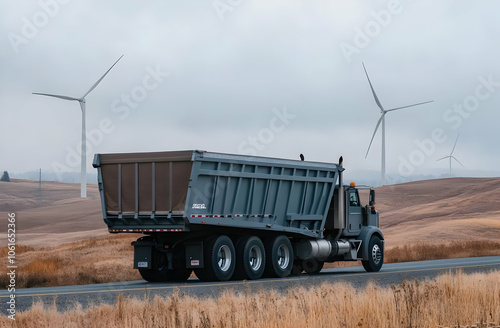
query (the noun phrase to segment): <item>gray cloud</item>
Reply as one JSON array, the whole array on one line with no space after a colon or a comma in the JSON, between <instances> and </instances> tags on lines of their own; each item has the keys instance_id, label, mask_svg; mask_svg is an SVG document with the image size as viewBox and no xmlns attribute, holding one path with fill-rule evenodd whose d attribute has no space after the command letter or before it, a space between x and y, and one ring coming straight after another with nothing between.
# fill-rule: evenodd
<instances>
[{"instance_id":1,"label":"gray cloud","mask_svg":"<svg viewBox=\"0 0 500 328\"><path fill-rule=\"evenodd\" d=\"M500 10L500 3L493 1L400 1L398 14L393 14L385 26L377 20L395 1L348 2L276 1L258 2L242 1L220 17L210 1L106 1L66 1L46 0L18 3L2 0L0 4L0 117L2 121L0 150L2 170L21 172L40 168L51 171L54 160L65 164L69 147L76 149L80 138L80 111L77 103L30 95L36 91L80 97L121 54L126 55L87 98L87 130L98 129L101 120L110 120L114 129L91 146L93 152L168 150L196 148L236 153L240 144L269 126L273 108L286 108L298 116L259 151L259 155L295 158L303 151L310 160L333 161L343 154L351 169L378 171L380 167L380 135L376 136L367 160L364 155L379 115L361 65L364 61L381 102L388 108L434 99L435 103L387 114L387 173L398 175L399 157L407 158L419 148L414 141L431 138L434 129L442 129L449 138L434 149L415 170L414 174L444 173L448 167L435 159L447 155L456 135L461 132L457 153L468 169L490 171L497 170L500 159L497 151L500 87L456 127L443 119L444 113L474 94L480 76L500 81L498 61L500 24L495 14ZM358 31L365 31L379 23L380 30L369 37L368 44L347 60L341 49L341 43L354 44ZM144 97L136 95L148 71L157 67L169 72L168 76ZM126 114L112 105L124 95L134 95L140 99ZM26 23L43 16L46 12L47 22L39 21L33 37L24 37ZM25 42L12 47L13 34L23 37ZM46 6L54 11L53 17L47 13Z\"/></svg>"}]
</instances>

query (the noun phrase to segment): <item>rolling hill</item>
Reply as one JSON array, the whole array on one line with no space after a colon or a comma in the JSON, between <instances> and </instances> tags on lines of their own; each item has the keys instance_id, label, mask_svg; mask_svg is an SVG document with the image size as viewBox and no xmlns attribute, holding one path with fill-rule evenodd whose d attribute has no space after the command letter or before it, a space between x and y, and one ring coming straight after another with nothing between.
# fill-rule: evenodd
<instances>
[{"instance_id":1,"label":"rolling hill","mask_svg":"<svg viewBox=\"0 0 500 328\"><path fill-rule=\"evenodd\" d=\"M484 239L499 240L500 232L500 178L450 178L444 179L420 181L376 188L376 206L380 213L380 222L388 247L420 241L428 243L456 240ZM99 194L96 185L88 185L88 199L81 199L79 184L72 184L52 182L43 182L39 191L38 182L23 180L14 180L10 182L0 182L0 213L5 228L7 223L7 213L15 212L17 219L17 243L32 246L47 246L107 235L107 229L102 219ZM0 244L6 244L6 234L0 236Z\"/></svg>"}]
</instances>

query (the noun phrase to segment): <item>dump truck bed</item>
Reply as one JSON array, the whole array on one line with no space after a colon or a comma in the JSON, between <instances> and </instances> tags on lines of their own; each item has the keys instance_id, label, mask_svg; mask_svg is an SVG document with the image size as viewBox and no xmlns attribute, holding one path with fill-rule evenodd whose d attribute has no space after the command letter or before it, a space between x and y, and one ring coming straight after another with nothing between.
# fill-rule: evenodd
<instances>
[{"instance_id":1,"label":"dump truck bed","mask_svg":"<svg viewBox=\"0 0 500 328\"><path fill-rule=\"evenodd\" d=\"M321 238L339 172L343 168L335 164L216 153L194 150L165 152L112 154L95 154L93 166L98 169L98 180L104 220L111 232L142 232L149 233L198 231L211 227L275 231Z\"/></svg>"}]
</instances>

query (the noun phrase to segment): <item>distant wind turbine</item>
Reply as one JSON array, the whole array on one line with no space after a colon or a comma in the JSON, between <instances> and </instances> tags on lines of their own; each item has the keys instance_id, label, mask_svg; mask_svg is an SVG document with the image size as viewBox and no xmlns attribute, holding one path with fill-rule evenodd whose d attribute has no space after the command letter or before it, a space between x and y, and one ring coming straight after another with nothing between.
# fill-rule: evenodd
<instances>
[{"instance_id":1,"label":"distant wind turbine","mask_svg":"<svg viewBox=\"0 0 500 328\"><path fill-rule=\"evenodd\" d=\"M65 100L78 101L80 105L82 114L82 134L81 157L81 198L87 198L86 183L87 178L86 173L86 102L85 98L89 93L93 91L109 72L123 56L123 54L104 74L81 98L76 98L67 96L51 94L41 93L33 93L33 94L53 97L63 99Z\"/></svg>"},{"instance_id":2,"label":"distant wind turbine","mask_svg":"<svg viewBox=\"0 0 500 328\"><path fill-rule=\"evenodd\" d=\"M451 152L450 155L444 157L437 160L438 161L448 158L449 158L449 165L450 177L452 172L452 167L451 162L452 164L452 159L453 159L457 162L463 167L464 167L462 163L458 161L458 159L453 156L453 153L455 149L459 137L459 133L456 139L455 143Z\"/></svg>"},{"instance_id":3,"label":"distant wind turbine","mask_svg":"<svg viewBox=\"0 0 500 328\"><path fill-rule=\"evenodd\" d=\"M428 103L432 102L434 101L428 101L406 106L389 109L385 110L381 104L376 94L369 77L365 67L364 63L362 63L366 75L374 98L377 105L380 109L381 114L380 118L377 123L367 151L365 157L366 159L369 152L372 143L379 126L382 122L382 146L381 169L381 180L383 186L386 182L386 176L385 153L385 116L387 112L398 110Z\"/></svg>"}]
</instances>

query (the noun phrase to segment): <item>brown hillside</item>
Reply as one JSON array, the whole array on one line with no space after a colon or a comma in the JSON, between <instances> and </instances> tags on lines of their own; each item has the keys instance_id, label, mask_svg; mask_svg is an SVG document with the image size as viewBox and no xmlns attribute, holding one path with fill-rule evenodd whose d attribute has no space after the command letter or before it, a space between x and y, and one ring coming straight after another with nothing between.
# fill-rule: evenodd
<instances>
[{"instance_id":1,"label":"brown hillside","mask_svg":"<svg viewBox=\"0 0 500 328\"><path fill-rule=\"evenodd\" d=\"M380 224L386 238L388 247L419 241L432 242L440 242L454 240L487 239L498 241L500 234L500 178L453 178L447 179L420 181L377 188L377 208L380 212ZM15 211L17 219L17 243L35 246L45 246L107 235L107 230L102 218L99 195L96 185L88 185L88 199L81 199L79 185L53 182L43 182L41 191L38 190L38 183L24 180L13 180L13 182L0 182L0 212L2 224L6 227L7 213ZM0 236L0 243L6 244L6 234Z\"/></svg>"},{"instance_id":2,"label":"brown hillside","mask_svg":"<svg viewBox=\"0 0 500 328\"><path fill-rule=\"evenodd\" d=\"M79 240L108 234L102 218L98 189L96 185L88 185L88 199L80 199L80 185L54 182L42 182L41 192L38 186L38 182L14 179L10 182L0 182L0 211L2 226L7 227L7 213L16 212L16 238L18 244L37 246L46 246ZM0 243L6 244L6 234L1 234Z\"/></svg>"},{"instance_id":3,"label":"brown hillside","mask_svg":"<svg viewBox=\"0 0 500 328\"><path fill-rule=\"evenodd\" d=\"M420 181L377 188L377 207L380 212L380 223L389 247L414 241L439 242L454 240L489 239L500 241L500 178L450 178L444 179Z\"/></svg>"}]
</instances>

